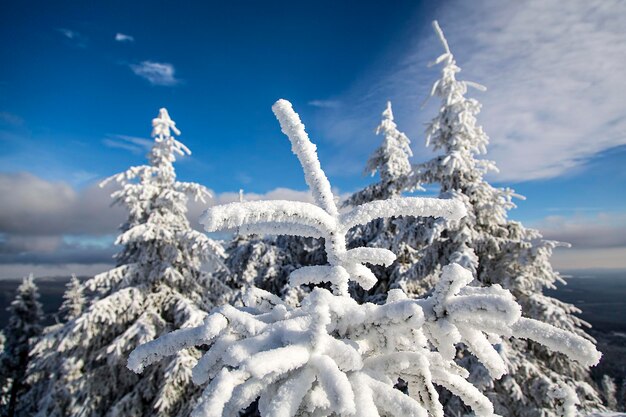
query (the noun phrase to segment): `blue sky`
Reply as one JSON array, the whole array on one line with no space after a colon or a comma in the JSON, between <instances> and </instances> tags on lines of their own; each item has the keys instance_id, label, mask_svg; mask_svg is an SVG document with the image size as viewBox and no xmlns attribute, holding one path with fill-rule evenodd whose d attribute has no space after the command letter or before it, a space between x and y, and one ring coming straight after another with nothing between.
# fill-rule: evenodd
<instances>
[{"instance_id":1,"label":"blue sky","mask_svg":"<svg viewBox=\"0 0 626 417\"><path fill-rule=\"evenodd\" d=\"M542 229L547 237L571 241L575 249L558 252L554 262L561 268L626 267L626 105L626 83L620 72L626 56L626 3L616 1L463 2L459 1L397 1L390 5L375 1L261 2L91 2L3 2L0 30L0 159L0 278L33 271L37 274L96 271L105 267L112 252L109 244L123 213L108 208L108 191L95 188L97 180L144 161L151 120L160 107L167 107L183 133L181 138L194 153L176 166L181 179L200 182L215 191L217 202L230 200L240 187L255 198L307 198L301 171L269 108L277 98L289 99L304 121L334 187L344 195L372 181L360 174L367 158L380 140L373 132L387 99L392 100L398 125L412 140L416 163L433 155L424 147L423 126L436 112L435 101L419 109L438 73L426 65L441 52L429 23L438 18L462 69L461 77L488 86L487 93L471 92L484 106L479 120L493 141L488 157L496 161L501 171L489 178L498 185L511 186L527 197L510 216ZM191 207L195 216L203 207Z\"/></svg>"}]
</instances>

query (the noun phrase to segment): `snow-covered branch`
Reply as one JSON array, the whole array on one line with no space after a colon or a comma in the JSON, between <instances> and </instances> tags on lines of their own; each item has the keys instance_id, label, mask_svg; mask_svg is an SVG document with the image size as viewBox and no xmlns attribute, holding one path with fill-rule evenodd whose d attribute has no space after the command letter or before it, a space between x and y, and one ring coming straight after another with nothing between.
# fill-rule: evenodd
<instances>
[{"instance_id":1,"label":"snow-covered branch","mask_svg":"<svg viewBox=\"0 0 626 417\"><path fill-rule=\"evenodd\" d=\"M346 243L346 234L352 227L365 224L375 219L399 216L431 216L458 219L465 215L464 206L455 200L414 198L397 198L360 204L345 214L339 214L329 182L320 165L314 144L310 141L301 121L287 100L278 100L272 108L281 125L282 130L290 139L293 151L300 160L307 182L317 205L301 202L274 201L238 202L209 208L200 220L207 231L227 230L236 229L239 234L252 233L275 233L324 238L330 266L322 266L293 272L290 280L292 284L317 284L330 281L336 294L347 294L349 280L353 280L365 289L370 289L376 282L376 276L363 264L373 259L387 259L381 264L388 264L389 253L371 247L366 258L360 258L347 254Z\"/></svg>"},{"instance_id":2,"label":"snow-covered branch","mask_svg":"<svg viewBox=\"0 0 626 417\"><path fill-rule=\"evenodd\" d=\"M364 264L389 265L396 259L393 253L383 248L346 248L345 234L350 228L381 218L396 216L437 216L458 220L465 215L464 205L453 199L396 198L363 204L342 215L338 213L328 180L321 169L314 146L310 141L299 118L287 101L279 100L273 108L301 163L317 205L287 201L240 202L209 208L200 220L208 231L238 229L239 233L272 232L325 238L329 264L304 267L291 272L291 285L331 283L331 291L316 287L294 308L272 294L253 288L247 290L242 308L225 305L216 309L198 326L181 329L140 346L130 356L128 366L137 373L164 357L194 346L207 345L209 349L193 368L192 377L196 384L208 384L195 411L194 416L214 417L235 415L259 398L258 408L262 416L328 415L349 416L444 416L435 385L442 386L457 396L479 416L495 416L490 400L468 381L468 372L454 363L458 344L465 344L495 379L507 373L507 366L493 346L498 338L514 336L536 340L585 364L597 363L600 355L588 341L543 323L521 318L521 309L510 292L497 285L471 288L472 272L456 264L445 266L431 297L424 299L410 299L401 289L390 290L385 304L358 303L348 295L348 280L354 280L366 290L374 285L376 277ZM399 380L408 383L408 396L395 387Z\"/></svg>"}]
</instances>

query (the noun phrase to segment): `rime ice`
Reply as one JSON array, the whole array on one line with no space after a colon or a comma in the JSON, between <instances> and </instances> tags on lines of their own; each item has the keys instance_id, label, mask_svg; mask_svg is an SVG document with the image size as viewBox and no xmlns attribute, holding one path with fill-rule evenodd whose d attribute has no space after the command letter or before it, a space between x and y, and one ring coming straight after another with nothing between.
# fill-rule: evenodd
<instances>
[{"instance_id":1,"label":"rime ice","mask_svg":"<svg viewBox=\"0 0 626 417\"><path fill-rule=\"evenodd\" d=\"M200 220L208 231L236 229L241 233L275 233L324 238L329 265L301 268L294 271L290 278L293 285L330 283L332 291L322 288L314 288L298 306L291 307L275 296L253 287L246 292L243 307L225 305L214 310L200 326L181 329L138 347L129 357L128 368L140 373L164 357L200 344L210 347L192 371L194 383L207 385L193 414L199 417L214 417L235 415L258 398L260 415L288 417L300 415L378 416L382 415L443 417L444 412L434 385L443 386L456 395L479 416L494 416L493 404L467 380L468 372L454 363L457 343L465 343L496 379L507 371L492 343L502 337L523 336L545 344L589 365L599 360L599 354L590 342L576 335L521 317L521 310L511 293L497 285L482 288L467 286L473 279L471 272L455 263L445 267L432 295L423 299L411 299L400 288L390 291L385 304L358 303L348 295L348 280L355 281L364 288L370 288L377 279L364 263L388 265L396 258L390 251L377 248L346 249L345 233L352 227L380 218L408 215L458 219L465 215L464 205L456 200L397 198L362 204L340 215L329 183L321 168L316 152L298 116L286 100L278 100L273 109L301 164L316 204L277 201L233 203L208 209ZM408 396L394 387L400 378L408 384Z\"/></svg>"}]
</instances>

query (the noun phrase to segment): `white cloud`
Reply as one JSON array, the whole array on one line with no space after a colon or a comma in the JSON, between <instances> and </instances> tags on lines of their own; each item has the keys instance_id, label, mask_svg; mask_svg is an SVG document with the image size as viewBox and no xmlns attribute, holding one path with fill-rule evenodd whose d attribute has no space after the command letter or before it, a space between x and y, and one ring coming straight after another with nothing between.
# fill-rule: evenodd
<instances>
[{"instance_id":1,"label":"white cloud","mask_svg":"<svg viewBox=\"0 0 626 417\"><path fill-rule=\"evenodd\" d=\"M179 84L180 80L175 77L175 69L173 65L169 63L162 63L150 61L144 61L138 64L131 64L130 67L135 74L149 81L152 85L167 86L173 86Z\"/></svg>"},{"instance_id":2,"label":"white cloud","mask_svg":"<svg viewBox=\"0 0 626 417\"><path fill-rule=\"evenodd\" d=\"M547 239L570 243L572 248L556 248L551 262L555 268L562 270L605 268L626 268L626 213L600 213L595 214L576 214L568 216L549 216L542 220L531 225L541 231L542 235Z\"/></svg>"},{"instance_id":3,"label":"white cloud","mask_svg":"<svg viewBox=\"0 0 626 417\"><path fill-rule=\"evenodd\" d=\"M37 276L66 275L72 272L88 274L95 270L102 271L110 267L112 254L118 250L112 244L118 228L125 218L127 212L120 206L111 207L110 193L114 190L114 185L101 188L94 184L78 190L67 183L48 181L28 173L0 173L0 195L8 197L0 199L0 278L18 277L33 271ZM203 211L213 205L239 201L239 192L218 193L206 203L189 201L188 217L192 226L198 230L202 230L198 220ZM312 202L312 197L308 191L300 191L283 188L278 188L264 193L243 193L246 200L276 199Z\"/></svg>"},{"instance_id":4,"label":"white cloud","mask_svg":"<svg viewBox=\"0 0 626 417\"><path fill-rule=\"evenodd\" d=\"M8 125L14 127L18 127L24 125L24 120L20 117L19 116L9 112L1 111L0 114L0 123Z\"/></svg>"},{"instance_id":5,"label":"white cloud","mask_svg":"<svg viewBox=\"0 0 626 417\"><path fill-rule=\"evenodd\" d=\"M111 199L109 195L112 191L111 185L102 189L95 184L79 190L63 182L51 182L27 173L0 173L0 194L11 198L0 198L0 233L12 235L29 236L51 236L67 234L107 234L113 232L123 219L123 211L120 207L110 208Z\"/></svg>"},{"instance_id":6,"label":"white cloud","mask_svg":"<svg viewBox=\"0 0 626 417\"><path fill-rule=\"evenodd\" d=\"M602 212L592 215L583 215L579 214L570 216L549 216L532 226L541 231L546 239L556 240L572 244L573 248L585 249L594 248L608 248L621 247L626 248L626 213L607 213Z\"/></svg>"},{"instance_id":7,"label":"white cloud","mask_svg":"<svg viewBox=\"0 0 626 417\"><path fill-rule=\"evenodd\" d=\"M117 250L110 245L126 215L122 207L110 207L112 187L102 189L94 185L79 190L64 182L51 182L26 173L0 174L0 194L7 197L0 200L0 278L18 277L32 271L38 276L67 275L72 272L87 274L104 271L110 267L111 255ZM586 213L569 216L550 216L529 226L540 229L546 238L572 243L574 248L557 250L553 258L555 266L561 269L626 267L626 213L608 213L590 214ZM248 201L275 199L312 202L311 192L281 188L277 188L264 193L254 193L244 192L244 198ZM190 201L188 217L193 227L201 231L198 219L203 211L210 206L239 200L239 192L216 193L214 198L205 203ZM335 194L344 197L338 191L334 190Z\"/></svg>"},{"instance_id":8,"label":"white cloud","mask_svg":"<svg viewBox=\"0 0 626 417\"><path fill-rule=\"evenodd\" d=\"M134 42L134 40L135 40L133 36L121 33L116 33L115 38L116 41L119 42Z\"/></svg>"},{"instance_id":9,"label":"white cloud","mask_svg":"<svg viewBox=\"0 0 626 417\"><path fill-rule=\"evenodd\" d=\"M80 35L76 32L68 29L62 28L60 28L57 30L67 38L70 39L74 39L78 37Z\"/></svg>"},{"instance_id":10,"label":"white cloud","mask_svg":"<svg viewBox=\"0 0 626 417\"><path fill-rule=\"evenodd\" d=\"M622 70L626 48L626 2L618 0L588 1L533 0L521 2L503 2L495 0L465 1L458 0L444 3L430 18L439 19L462 71L459 78L478 82L488 87L487 93L469 92L484 104L479 120L491 138L492 145L487 156L497 162L501 170L496 179L511 182L556 177L581 168L588 159L605 150L626 143L626 110L623 99L626 83ZM357 159L360 165L364 164L367 153L374 149L376 140L371 132L387 99L392 98L399 127L409 133L419 159L426 159L431 154L423 148L423 124L436 113L435 102L420 112L419 108L437 74L435 69L427 69L426 64L441 54L441 48L430 27L422 22L408 50L397 60L398 64L383 77L379 77L380 71L372 71L374 75L359 82L340 99L347 104L338 111L328 110L325 126L326 136L335 142L340 149L336 156L346 161ZM354 151L354 140L361 141L361 150Z\"/></svg>"},{"instance_id":11,"label":"white cloud","mask_svg":"<svg viewBox=\"0 0 626 417\"><path fill-rule=\"evenodd\" d=\"M56 30L66 38L71 41L71 43L80 48L85 48L87 45L87 38L80 33L76 31L70 29L64 28L60 28Z\"/></svg>"},{"instance_id":12,"label":"white cloud","mask_svg":"<svg viewBox=\"0 0 626 417\"><path fill-rule=\"evenodd\" d=\"M561 271L588 269L626 269L626 248L622 247L616 248L590 249L563 248L559 248L555 251L551 261L554 268Z\"/></svg>"},{"instance_id":13,"label":"white cloud","mask_svg":"<svg viewBox=\"0 0 626 417\"><path fill-rule=\"evenodd\" d=\"M109 147L123 149L131 152L135 154L144 154L152 148L154 144L153 140L133 136L114 134L106 136L102 143Z\"/></svg>"},{"instance_id":14,"label":"white cloud","mask_svg":"<svg viewBox=\"0 0 626 417\"><path fill-rule=\"evenodd\" d=\"M308 102L308 104L314 107L323 108L336 108L340 107L341 103L337 100L312 100Z\"/></svg>"},{"instance_id":15,"label":"white cloud","mask_svg":"<svg viewBox=\"0 0 626 417\"><path fill-rule=\"evenodd\" d=\"M15 264L3 264L0 273L0 279L4 279L24 277L31 273L36 277L69 277L73 272L79 276L92 276L110 269L114 265L110 263L83 264L71 263L58 265L54 264L25 264L17 263Z\"/></svg>"}]
</instances>

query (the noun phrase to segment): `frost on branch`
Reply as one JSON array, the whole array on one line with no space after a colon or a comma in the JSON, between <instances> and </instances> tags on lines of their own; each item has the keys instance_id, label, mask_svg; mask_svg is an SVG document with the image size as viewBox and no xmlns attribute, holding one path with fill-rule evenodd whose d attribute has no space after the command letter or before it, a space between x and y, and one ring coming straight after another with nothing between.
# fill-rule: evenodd
<instances>
[{"instance_id":1,"label":"frost on branch","mask_svg":"<svg viewBox=\"0 0 626 417\"><path fill-rule=\"evenodd\" d=\"M208 231L238 229L240 233L274 233L324 237L329 265L305 267L295 270L290 277L292 285L331 283L332 291L316 287L294 308L276 296L253 287L244 294L242 308L225 305L213 310L199 326L180 329L140 346L131 353L127 367L141 373L154 363L184 349L205 345L209 347L192 371L193 383L207 385L193 415L205 417L234 416L258 399L258 410L263 417L320 416L388 416L443 417L444 413L435 385L441 386L456 395L479 416L494 416L493 404L467 380L469 373L454 362L458 344L464 344L483 363L493 377L499 378L507 371L506 366L492 345L505 337L515 336L518 329L522 336L546 343L588 365L597 362L600 356L591 343L577 336L534 321L521 319L521 310L511 293L497 285L482 288L467 286L473 279L471 272L455 263L445 267L431 296L424 299L411 299L400 289L389 291L385 304L359 303L348 295L347 286L349 279L366 288L371 287L377 279L364 264L390 265L396 257L390 251L377 248L345 248L345 233L352 227L375 219L401 215L436 216L458 219L464 215L463 205L453 200L399 198L362 204L345 213L338 212L330 185L319 164L314 146L309 140L302 124L288 102L280 99L274 106L274 110L302 165L316 204L277 201L263 202L241 202L209 208L201 220ZM401 380L408 386L408 395L395 387Z\"/></svg>"}]
</instances>

